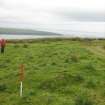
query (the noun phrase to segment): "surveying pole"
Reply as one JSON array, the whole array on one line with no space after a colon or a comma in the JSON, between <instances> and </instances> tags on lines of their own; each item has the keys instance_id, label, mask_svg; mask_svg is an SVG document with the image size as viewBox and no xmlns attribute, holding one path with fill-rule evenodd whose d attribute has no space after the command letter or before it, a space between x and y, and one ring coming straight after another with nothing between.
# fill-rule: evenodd
<instances>
[{"instance_id":1,"label":"surveying pole","mask_svg":"<svg viewBox=\"0 0 105 105\"><path fill-rule=\"evenodd\" d=\"M23 95L23 85L24 73L24 65L22 63L20 66L20 97L24 96Z\"/></svg>"}]
</instances>

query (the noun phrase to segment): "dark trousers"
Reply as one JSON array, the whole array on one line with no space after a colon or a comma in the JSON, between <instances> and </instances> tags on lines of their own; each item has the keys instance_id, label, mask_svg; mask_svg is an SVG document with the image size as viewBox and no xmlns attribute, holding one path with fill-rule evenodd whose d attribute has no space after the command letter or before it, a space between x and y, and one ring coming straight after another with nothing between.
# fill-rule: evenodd
<instances>
[{"instance_id":1,"label":"dark trousers","mask_svg":"<svg viewBox=\"0 0 105 105\"><path fill-rule=\"evenodd\" d=\"M5 53L4 52L5 47L3 46L1 46L1 53Z\"/></svg>"}]
</instances>

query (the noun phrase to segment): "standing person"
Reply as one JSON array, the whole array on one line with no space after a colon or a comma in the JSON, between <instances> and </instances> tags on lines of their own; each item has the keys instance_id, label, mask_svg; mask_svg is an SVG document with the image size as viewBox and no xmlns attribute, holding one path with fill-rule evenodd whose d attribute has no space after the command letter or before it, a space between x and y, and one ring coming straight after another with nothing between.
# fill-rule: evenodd
<instances>
[{"instance_id":1,"label":"standing person","mask_svg":"<svg viewBox=\"0 0 105 105\"><path fill-rule=\"evenodd\" d=\"M5 48L6 44L6 40L5 39L1 39L0 41L1 53L4 53Z\"/></svg>"}]
</instances>

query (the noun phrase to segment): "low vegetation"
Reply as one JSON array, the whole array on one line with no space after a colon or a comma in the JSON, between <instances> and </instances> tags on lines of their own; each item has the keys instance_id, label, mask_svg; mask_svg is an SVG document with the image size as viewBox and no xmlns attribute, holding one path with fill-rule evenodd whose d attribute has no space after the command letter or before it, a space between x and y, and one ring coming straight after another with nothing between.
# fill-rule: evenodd
<instances>
[{"instance_id":1,"label":"low vegetation","mask_svg":"<svg viewBox=\"0 0 105 105\"><path fill-rule=\"evenodd\" d=\"M51 39L52 40L45 39L47 40L26 41L9 41L6 48L5 54L0 54L0 105L105 105L105 51L104 47L105 45L105 41L103 40L93 40L73 39L69 40L63 39L55 39L57 40ZM24 88L23 93L23 97L19 97L19 84L20 86L19 78L19 65L24 63L25 67L25 71L23 85Z\"/></svg>"}]
</instances>

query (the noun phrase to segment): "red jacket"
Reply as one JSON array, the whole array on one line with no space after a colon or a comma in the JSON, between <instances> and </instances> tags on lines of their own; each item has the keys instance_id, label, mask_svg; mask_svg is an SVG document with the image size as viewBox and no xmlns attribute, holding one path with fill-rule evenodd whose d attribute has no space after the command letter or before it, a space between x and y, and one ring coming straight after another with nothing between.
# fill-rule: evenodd
<instances>
[{"instance_id":1,"label":"red jacket","mask_svg":"<svg viewBox=\"0 0 105 105\"><path fill-rule=\"evenodd\" d=\"M4 39L0 39L0 46L3 47L1 46L5 47L6 43L6 40Z\"/></svg>"}]
</instances>

